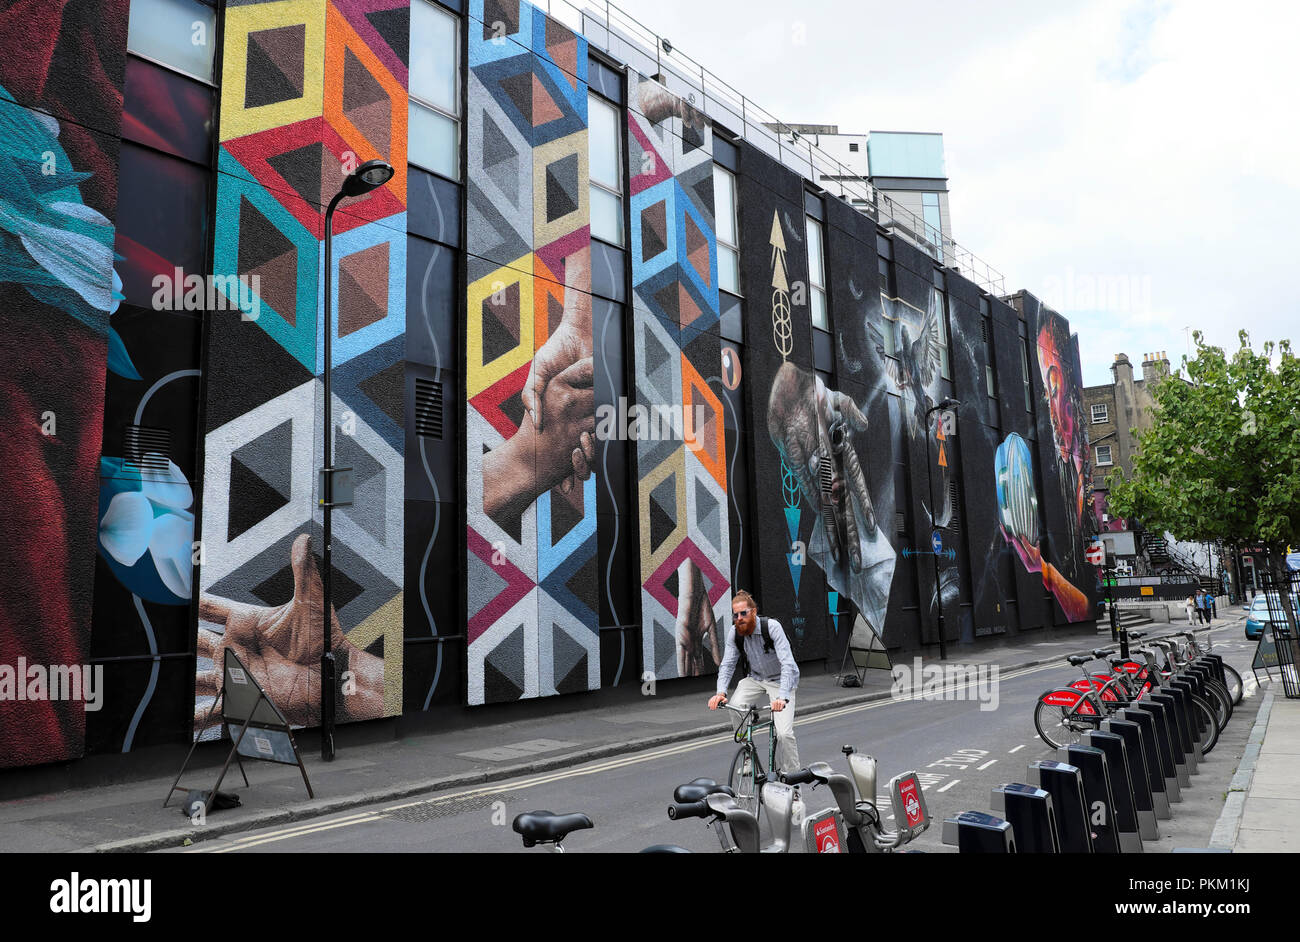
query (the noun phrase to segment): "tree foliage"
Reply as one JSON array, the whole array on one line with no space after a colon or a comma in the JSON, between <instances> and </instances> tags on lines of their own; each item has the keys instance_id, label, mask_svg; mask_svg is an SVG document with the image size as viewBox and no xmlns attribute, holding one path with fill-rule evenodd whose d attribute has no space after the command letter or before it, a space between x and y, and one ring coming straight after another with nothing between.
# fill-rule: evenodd
<instances>
[{"instance_id":1,"label":"tree foliage","mask_svg":"<svg viewBox=\"0 0 1300 942\"><path fill-rule=\"evenodd\" d=\"M1182 358L1187 380L1171 375L1153 385L1154 412L1152 427L1139 435L1131 479L1118 469L1109 480L1108 504L1119 515L1138 518L1147 529L1169 531L1182 540L1264 541L1277 552L1288 544L1300 542L1300 362L1287 341L1265 343L1260 353L1252 350L1246 330L1239 333L1240 347L1230 359L1222 348L1203 344L1201 332L1195 332L1196 358ZM1275 369L1271 362L1276 351L1279 363Z\"/></svg>"}]
</instances>

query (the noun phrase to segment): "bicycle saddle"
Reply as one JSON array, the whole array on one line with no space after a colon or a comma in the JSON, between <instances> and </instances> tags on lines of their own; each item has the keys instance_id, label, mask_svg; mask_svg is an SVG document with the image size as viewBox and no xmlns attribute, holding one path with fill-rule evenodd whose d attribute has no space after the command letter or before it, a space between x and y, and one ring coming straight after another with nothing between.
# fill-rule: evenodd
<instances>
[{"instance_id":1,"label":"bicycle saddle","mask_svg":"<svg viewBox=\"0 0 1300 942\"><path fill-rule=\"evenodd\" d=\"M1067 662L1074 666L1078 666L1089 662L1095 658L1085 655L1073 655L1067 657Z\"/></svg>"},{"instance_id":2,"label":"bicycle saddle","mask_svg":"<svg viewBox=\"0 0 1300 942\"><path fill-rule=\"evenodd\" d=\"M1109 662L1112 668L1119 669L1123 668L1128 662L1130 660L1122 657L1111 657Z\"/></svg>"},{"instance_id":3,"label":"bicycle saddle","mask_svg":"<svg viewBox=\"0 0 1300 942\"><path fill-rule=\"evenodd\" d=\"M512 826L514 831L522 835L524 847L531 847L538 843L557 842L562 841L570 832L581 829L592 829L593 825L589 817L581 813L559 814L543 810L518 815L514 820Z\"/></svg>"},{"instance_id":4,"label":"bicycle saddle","mask_svg":"<svg viewBox=\"0 0 1300 942\"><path fill-rule=\"evenodd\" d=\"M711 794L722 794L734 797L734 791L728 786L719 784L708 778L698 778L688 783L678 786L674 792L674 801L682 804L701 801Z\"/></svg>"},{"instance_id":5,"label":"bicycle saddle","mask_svg":"<svg viewBox=\"0 0 1300 942\"><path fill-rule=\"evenodd\" d=\"M1093 649L1091 653L1095 659L1102 659L1111 655L1114 654L1114 649L1103 649L1099 648L1097 649Z\"/></svg>"}]
</instances>

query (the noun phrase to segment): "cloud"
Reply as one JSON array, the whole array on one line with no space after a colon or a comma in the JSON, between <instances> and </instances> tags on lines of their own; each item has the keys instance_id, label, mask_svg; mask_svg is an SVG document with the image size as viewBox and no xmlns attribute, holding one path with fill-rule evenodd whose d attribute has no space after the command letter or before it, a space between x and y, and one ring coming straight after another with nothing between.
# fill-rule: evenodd
<instances>
[{"instance_id":1,"label":"cloud","mask_svg":"<svg viewBox=\"0 0 1300 942\"><path fill-rule=\"evenodd\" d=\"M1008 292L1021 287L1042 294L1088 275L1101 287L1126 281L1142 286L1140 306L1089 303L1079 290L1060 306L1079 333L1086 382L1105 382L1114 353L1124 351L1136 362L1146 350L1186 351L1186 326L1204 331L1208 342L1235 349L1237 329L1247 327L1258 342L1286 337L1296 322L1294 300L1278 275L1294 268L1294 222L1300 218L1300 126L1292 119L1300 68L1293 46L1300 29L1300 5L1248 2L1226 9L1208 0L1100 0L1094 3L898 4L857 7L820 0L799 3L668 0L622 0L627 11L782 120L838 124L843 131L927 130L944 132L954 237L1005 275Z\"/></svg>"}]
</instances>

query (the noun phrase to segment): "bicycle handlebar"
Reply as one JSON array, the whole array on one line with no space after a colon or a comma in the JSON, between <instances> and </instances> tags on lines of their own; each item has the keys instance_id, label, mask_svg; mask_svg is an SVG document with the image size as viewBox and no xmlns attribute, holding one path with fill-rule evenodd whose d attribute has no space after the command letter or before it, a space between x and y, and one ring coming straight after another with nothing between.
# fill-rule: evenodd
<instances>
[{"instance_id":1,"label":"bicycle handlebar","mask_svg":"<svg viewBox=\"0 0 1300 942\"><path fill-rule=\"evenodd\" d=\"M798 785L812 783L818 780L809 768L803 768L794 772L780 775L780 780L787 785Z\"/></svg>"},{"instance_id":2,"label":"bicycle handlebar","mask_svg":"<svg viewBox=\"0 0 1300 942\"><path fill-rule=\"evenodd\" d=\"M705 800L695 802L681 803L674 802L669 805L667 810L668 816L671 820L678 820L690 818L706 818L714 813Z\"/></svg>"}]
</instances>

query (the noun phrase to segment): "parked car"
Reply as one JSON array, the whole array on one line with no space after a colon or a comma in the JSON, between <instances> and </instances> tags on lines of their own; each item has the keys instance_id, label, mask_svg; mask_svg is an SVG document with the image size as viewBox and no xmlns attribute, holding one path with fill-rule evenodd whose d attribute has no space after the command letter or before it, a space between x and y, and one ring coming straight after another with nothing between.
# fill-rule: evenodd
<instances>
[{"instance_id":1,"label":"parked car","mask_svg":"<svg viewBox=\"0 0 1300 942\"><path fill-rule=\"evenodd\" d=\"M1264 593L1255 597L1247 612L1247 618L1245 626L1245 635L1248 640L1256 640L1271 621L1269 599ZM1296 615L1297 623L1300 624L1300 607L1294 594L1291 601L1293 611ZM1280 609L1280 600L1277 593L1270 593L1274 610Z\"/></svg>"}]
</instances>

